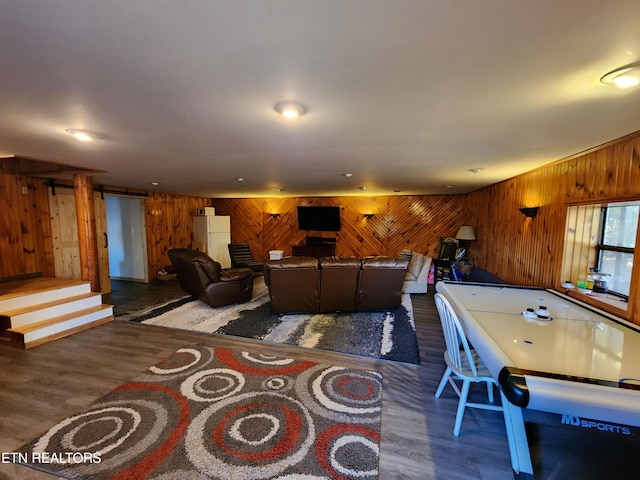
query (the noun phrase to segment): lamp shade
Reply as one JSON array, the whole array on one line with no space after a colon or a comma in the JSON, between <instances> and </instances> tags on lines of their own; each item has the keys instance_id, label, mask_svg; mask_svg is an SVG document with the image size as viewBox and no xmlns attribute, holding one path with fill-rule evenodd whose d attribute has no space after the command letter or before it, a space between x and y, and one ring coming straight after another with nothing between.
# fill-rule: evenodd
<instances>
[{"instance_id":1,"label":"lamp shade","mask_svg":"<svg viewBox=\"0 0 640 480\"><path fill-rule=\"evenodd\" d=\"M469 225L462 225L459 229L455 237L456 239L461 240L476 240L476 237L472 227Z\"/></svg>"}]
</instances>

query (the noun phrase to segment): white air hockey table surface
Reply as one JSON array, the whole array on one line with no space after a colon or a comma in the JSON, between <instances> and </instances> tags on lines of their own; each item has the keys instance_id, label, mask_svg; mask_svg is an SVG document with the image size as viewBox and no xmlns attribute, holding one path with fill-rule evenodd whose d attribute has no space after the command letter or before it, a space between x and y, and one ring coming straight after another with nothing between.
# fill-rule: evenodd
<instances>
[{"instance_id":1,"label":"white air hockey table surface","mask_svg":"<svg viewBox=\"0 0 640 480\"><path fill-rule=\"evenodd\" d=\"M503 285L450 282L438 282L436 290L447 297L460 318L468 338L500 386L505 413L505 417L514 472L523 479L533 475L522 415L522 409L528 409L599 420L623 425L640 426L640 327L551 290Z\"/></svg>"}]
</instances>

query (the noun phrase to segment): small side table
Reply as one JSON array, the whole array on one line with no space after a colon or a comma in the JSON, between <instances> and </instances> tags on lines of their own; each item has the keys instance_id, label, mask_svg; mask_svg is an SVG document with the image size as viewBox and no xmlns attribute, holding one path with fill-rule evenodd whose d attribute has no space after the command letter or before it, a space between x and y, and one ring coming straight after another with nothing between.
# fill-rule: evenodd
<instances>
[{"instance_id":1,"label":"small side table","mask_svg":"<svg viewBox=\"0 0 640 480\"><path fill-rule=\"evenodd\" d=\"M465 277L470 275L473 273L474 267L472 264L465 263L467 264L457 264L458 269Z\"/></svg>"},{"instance_id":2,"label":"small side table","mask_svg":"<svg viewBox=\"0 0 640 480\"><path fill-rule=\"evenodd\" d=\"M435 267L435 282L452 279L452 274L451 267L452 263L449 259L434 258L432 261Z\"/></svg>"}]
</instances>

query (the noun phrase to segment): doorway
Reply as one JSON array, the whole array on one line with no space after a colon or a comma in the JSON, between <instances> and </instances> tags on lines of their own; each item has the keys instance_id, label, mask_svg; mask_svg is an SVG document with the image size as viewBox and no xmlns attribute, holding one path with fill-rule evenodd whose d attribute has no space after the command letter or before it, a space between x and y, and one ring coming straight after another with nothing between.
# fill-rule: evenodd
<instances>
[{"instance_id":1,"label":"doorway","mask_svg":"<svg viewBox=\"0 0 640 480\"><path fill-rule=\"evenodd\" d=\"M149 279L148 275L144 209L144 202L142 198L106 195L106 213L109 250L109 268L111 278L115 279L142 282L148 283Z\"/></svg>"}]
</instances>

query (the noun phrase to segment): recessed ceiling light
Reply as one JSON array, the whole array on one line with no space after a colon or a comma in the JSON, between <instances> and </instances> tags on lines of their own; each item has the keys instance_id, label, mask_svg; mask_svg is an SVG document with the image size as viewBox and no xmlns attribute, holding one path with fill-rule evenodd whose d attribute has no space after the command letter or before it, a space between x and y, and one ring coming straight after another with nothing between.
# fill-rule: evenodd
<instances>
[{"instance_id":1,"label":"recessed ceiling light","mask_svg":"<svg viewBox=\"0 0 640 480\"><path fill-rule=\"evenodd\" d=\"M151 185L156 186L160 185L160 182L151 182Z\"/></svg>"},{"instance_id":2,"label":"recessed ceiling light","mask_svg":"<svg viewBox=\"0 0 640 480\"><path fill-rule=\"evenodd\" d=\"M467 170L471 172L475 174L476 174L483 170L483 168L475 167L476 168L471 168Z\"/></svg>"},{"instance_id":3,"label":"recessed ceiling light","mask_svg":"<svg viewBox=\"0 0 640 480\"><path fill-rule=\"evenodd\" d=\"M290 119L294 119L305 114L307 110L305 106L296 102L280 102L275 106L275 110L280 114L286 118Z\"/></svg>"},{"instance_id":4,"label":"recessed ceiling light","mask_svg":"<svg viewBox=\"0 0 640 480\"><path fill-rule=\"evenodd\" d=\"M366 190L367 187L365 186L360 186L359 189L363 191Z\"/></svg>"},{"instance_id":5,"label":"recessed ceiling light","mask_svg":"<svg viewBox=\"0 0 640 480\"><path fill-rule=\"evenodd\" d=\"M603 76L600 80L603 84L614 85L622 89L629 88L640 84L640 67L636 64L625 66L612 71Z\"/></svg>"},{"instance_id":6,"label":"recessed ceiling light","mask_svg":"<svg viewBox=\"0 0 640 480\"><path fill-rule=\"evenodd\" d=\"M77 140L85 142L94 140L93 139L93 137L91 133L85 130L73 129L66 129L65 132L70 134L76 138Z\"/></svg>"},{"instance_id":7,"label":"recessed ceiling light","mask_svg":"<svg viewBox=\"0 0 640 480\"><path fill-rule=\"evenodd\" d=\"M348 178L352 177L354 175L351 173L343 173L342 175Z\"/></svg>"},{"instance_id":8,"label":"recessed ceiling light","mask_svg":"<svg viewBox=\"0 0 640 480\"><path fill-rule=\"evenodd\" d=\"M239 182L244 182L245 180L243 177L239 177L235 179Z\"/></svg>"}]
</instances>

